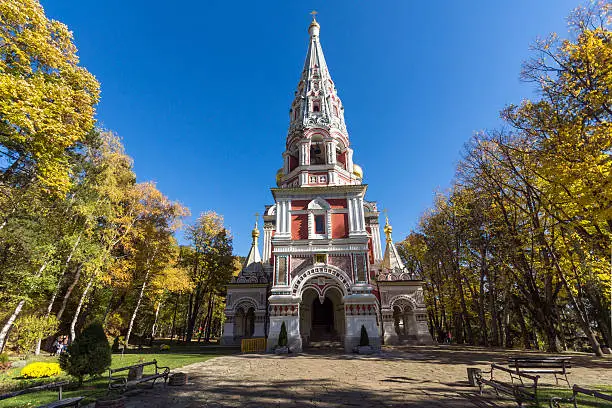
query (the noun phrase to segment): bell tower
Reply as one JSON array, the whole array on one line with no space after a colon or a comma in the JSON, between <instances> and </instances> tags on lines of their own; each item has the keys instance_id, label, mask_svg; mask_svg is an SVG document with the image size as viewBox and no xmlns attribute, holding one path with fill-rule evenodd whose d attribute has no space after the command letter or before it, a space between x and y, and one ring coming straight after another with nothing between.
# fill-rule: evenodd
<instances>
[{"instance_id":1,"label":"bell tower","mask_svg":"<svg viewBox=\"0 0 612 408\"><path fill-rule=\"evenodd\" d=\"M304 66L295 93L294 99L289 110L289 128L286 141L286 149L283 154L284 164L277 174L277 185L282 188L291 187L300 187L348 185L360 185L363 177L362 169L353 163L353 151L350 147L348 134L344 118L344 109L326 63L319 38L320 26L314 18L310 25L308 31L310 38Z\"/></svg>"},{"instance_id":2,"label":"bell tower","mask_svg":"<svg viewBox=\"0 0 612 408\"><path fill-rule=\"evenodd\" d=\"M405 268L391 239L391 225L386 223L386 250L383 258L377 204L364 198L368 185L363 183L364 172L354 161L344 114L344 107L330 74L320 42L321 27L314 16L308 28L309 42L304 65L289 111L289 121L282 167L276 173L276 187L271 189L274 203L265 207L263 231L263 250L260 258L258 246L259 232L257 222L252 234L253 243L242 271L227 288L223 344L235 344L252 337L267 337L267 351L276 350L282 325L286 327L289 351L298 352L304 347L321 341L336 342L349 353L359 344L362 330L366 329L371 347L380 348L382 337L389 343L412 341L422 343L429 341L421 278L411 275Z\"/></svg>"},{"instance_id":3,"label":"bell tower","mask_svg":"<svg viewBox=\"0 0 612 408\"><path fill-rule=\"evenodd\" d=\"M286 326L290 349L301 350L303 345L322 339L336 339L348 351L358 344L362 325L366 328L373 346L380 346L380 329L376 313L377 307L370 276L373 264L381 259L377 204L365 201L367 185L362 183L363 171L354 162L344 115L344 107L330 74L320 42L320 24L313 18L308 30L309 42L305 61L289 112L289 126L283 158L283 167L277 171L277 187L271 190L276 204L267 208L264 218L264 263L272 275L272 285L269 300L269 320L268 347L274 348L283 322ZM332 310L332 316L320 317L321 310Z\"/></svg>"}]
</instances>

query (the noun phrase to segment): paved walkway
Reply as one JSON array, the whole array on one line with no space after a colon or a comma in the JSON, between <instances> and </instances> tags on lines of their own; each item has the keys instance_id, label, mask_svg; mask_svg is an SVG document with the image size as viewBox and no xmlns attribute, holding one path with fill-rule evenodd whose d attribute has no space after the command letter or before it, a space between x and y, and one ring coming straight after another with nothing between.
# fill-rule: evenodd
<instances>
[{"instance_id":1,"label":"paved walkway","mask_svg":"<svg viewBox=\"0 0 612 408\"><path fill-rule=\"evenodd\" d=\"M347 355L336 353L304 353L296 356L252 355L225 356L187 366L179 370L188 374L190 384L180 387L157 387L128 392L127 407L171 407L184 408L207 407L397 407L430 407L517 406L489 394L482 398L477 395L477 388L469 387L465 368L472 366L484 368L493 361L503 362L511 352L447 346L443 347L415 347L385 348L382 354L374 356ZM576 363L569 380L585 385L612 383L612 359L595 359L584 355L574 357ZM542 379L554 385L554 377Z\"/></svg>"}]
</instances>

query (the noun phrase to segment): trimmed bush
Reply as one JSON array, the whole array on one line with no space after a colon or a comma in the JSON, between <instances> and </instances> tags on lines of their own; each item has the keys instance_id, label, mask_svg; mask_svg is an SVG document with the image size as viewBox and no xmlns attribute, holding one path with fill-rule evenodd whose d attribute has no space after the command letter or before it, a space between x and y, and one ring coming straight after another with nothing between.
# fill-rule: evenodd
<instances>
[{"instance_id":1,"label":"trimmed bush","mask_svg":"<svg viewBox=\"0 0 612 408\"><path fill-rule=\"evenodd\" d=\"M99 323L92 323L83 330L76 338L73 343L68 346L67 351L60 356L60 366L69 374L79 380L79 384L82 384L83 378L86 375L92 376L101 374L110 367L112 356L111 349L103 329Z\"/></svg>"},{"instance_id":2,"label":"trimmed bush","mask_svg":"<svg viewBox=\"0 0 612 408\"><path fill-rule=\"evenodd\" d=\"M278 340L278 346L281 347L286 347L288 343L287 332L286 326L284 320L282 323L280 332Z\"/></svg>"},{"instance_id":3,"label":"trimmed bush","mask_svg":"<svg viewBox=\"0 0 612 408\"><path fill-rule=\"evenodd\" d=\"M58 376L61 372L60 365L57 363L35 362L25 366L20 373L22 377L27 378L36 378L51 377Z\"/></svg>"},{"instance_id":4,"label":"trimmed bush","mask_svg":"<svg viewBox=\"0 0 612 408\"><path fill-rule=\"evenodd\" d=\"M360 341L359 346L362 347L369 346L369 337L366 329L364 325L362 325L361 330Z\"/></svg>"},{"instance_id":5,"label":"trimmed bush","mask_svg":"<svg viewBox=\"0 0 612 408\"><path fill-rule=\"evenodd\" d=\"M162 344L161 346L160 344L160 351L168 351L170 350L170 346L166 344Z\"/></svg>"}]
</instances>

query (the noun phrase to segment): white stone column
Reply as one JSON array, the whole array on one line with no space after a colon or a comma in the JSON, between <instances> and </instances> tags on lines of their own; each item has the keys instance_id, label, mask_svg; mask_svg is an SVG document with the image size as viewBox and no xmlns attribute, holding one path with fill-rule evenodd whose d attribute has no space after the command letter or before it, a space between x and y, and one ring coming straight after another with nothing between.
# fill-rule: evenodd
<instances>
[{"instance_id":1,"label":"white stone column","mask_svg":"<svg viewBox=\"0 0 612 408\"><path fill-rule=\"evenodd\" d=\"M272 233L274 229L272 222L264 222L264 231L263 254L263 263L270 263L271 251L271 245Z\"/></svg>"},{"instance_id":2,"label":"white stone column","mask_svg":"<svg viewBox=\"0 0 612 408\"><path fill-rule=\"evenodd\" d=\"M355 202L355 198L348 198L347 201L348 212L349 226L349 235L353 234L357 229L355 225L355 216L354 212Z\"/></svg>"},{"instance_id":3,"label":"white stone column","mask_svg":"<svg viewBox=\"0 0 612 408\"><path fill-rule=\"evenodd\" d=\"M352 174L353 170L353 151L351 148L347 148L346 150L347 154L346 157L346 161L347 171Z\"/></svg>"},{"instance_id":4,"label":"white stone column","mask_svg":"<svg viewBox=\"0 0 612 408\"><path fill-rule=\"evenodd\" d=\"M338 184L338 180L337 173L333 170L329 170L328 173L328 184L331 185L336 185Z\"/></svg>"},{"instance_id":5,"label":"white stone column","mask_svg":"<svg viewBox=\"0 0 612 408\"><path fill-rule=\"evenodd\" d=\"M327 164L331 164L335 165L337 160L336 155L336 148L337 142L335 141L328 141L330 142L326 142Z\"/></svg>"},{"instance_id":6,"label":"white stone column","mask_svg":"<svg viewBox=\"0 0 612 408\"><path fill-rule=\"evenodd\" d=\"M373 249L374 259L375 262L382 260L382 252L380 236L380 227L377 221L376 223L371 223Z\"/></svg>"},{"instance_id":7,"label":"white stone column","mask_svg":"<svg viewBox=\"0 0 612 408\"><path fill-rule=\"evenodd\" d=\"M395 330L395 323L393 317L393 311L383 311L383 321L384 341L385 345L394 345L399 344L399 338Z\"/></svg>"},{"instance_id":8,"label":"white stone column","mask_svg":"<svg viewBox=\"0 0 612 408\"><path fill-rule=\"evenodd\" d=\"M305 166L309 164L310 162L309 156L310 150L310 144L307 140L306 142L302 142L300 145L300 155L299 153L300 166Z\"/></svg>"},{"instance_id":9,"label":"white stone column","mask_svg":"<svg viewBox=\"0 0 612 408\"><path fill-rule=\"evenodd\" d=\"M237 343L234 339L234 321L235 315L231 312L225 311L226 319L224 324L222 336L219 342L223 345L233 345Z\"/></svg>"},{"instance_id":10,"label":"white stone column","mask_svg":"<svg viewBox=\"0 0 612 408\"><path fill-rule=\"evenodd\" d=\"M350 353L354 347L359 345L361 333L361 327L364 326L368 334L370 345L379 350L381 346L380 329L377 323L376 299L374 295L370 294L353 294L344 297L345 313L345 334L344 338L345 348L345 352Z\"/></svg>"},{"instance_id":11,"label":"white stone column","mask_svg":"<svg viewBox=\"0 0 612 408\"><path fill-rule=\"evenodd\" d=\"M360 197L357 200L357 208L358 212L357 213L359 228L358 228L360 232L366 232L365 225L365 221L364 204L363 199L364 198Z\"/></svg>"},{"instance_id":12,"label":"white stone column","mask_svg":"<svg viewBox=\"0 0 612 408\"><path fill-rule=\"evenodd\" d=\"M285 199L277 201L277 223L276 221L277 229L277 237L282 238L290 238L291 234L290 211L290 201Z\"/></svg>"}]
</instances>

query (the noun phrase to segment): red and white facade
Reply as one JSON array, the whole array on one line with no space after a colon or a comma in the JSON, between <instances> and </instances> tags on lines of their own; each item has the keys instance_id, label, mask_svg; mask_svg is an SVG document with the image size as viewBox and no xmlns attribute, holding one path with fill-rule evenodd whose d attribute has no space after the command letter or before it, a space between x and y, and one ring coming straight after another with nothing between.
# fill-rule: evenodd
<instances>
[{"instance_id":1,"label":"red and white facade","mask_svg":"<svg viewBox=\"0 0 612 408\"><path fill-rule=\"evenodd\" d=\"M383 325L383 320L393 319L393 305L380 303L381 292L377 289L376 276L386 280L395 280L394 292L403 280L383 266L393 262L383 260L398 255L393 243L393 254L382 254L377 204L365 200L367 185L362 183L363 171L354 163L344 116L344 108L330 75L319 40L319 25L314 19L309 28L310 41L305 63L289 113L290 121L282 167L276 174L277 187L271 189L275 203L265 208L263 235L263 255L260 260L257 244L259 233L256 227L253 233L253 244L243 271L233 283L229 284L223 342L232 343L244 337L268 336L268 349L276 347L282 323L286 325L290 350L299 351L310 342L323 339L342 341L347 351L358 345L362 326L367 329L371 346L380 347L384 325L389 330L398 326L397 322ZM413 302L413 312L424 315L420 281L410 278L414 298L420 290L420 302ZM395 342L395 337L385 335L389 342ZM386 244L389 252L390 233Z\"/></svg>"}]
</instances>

